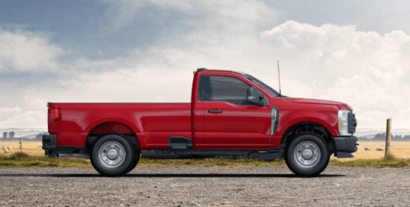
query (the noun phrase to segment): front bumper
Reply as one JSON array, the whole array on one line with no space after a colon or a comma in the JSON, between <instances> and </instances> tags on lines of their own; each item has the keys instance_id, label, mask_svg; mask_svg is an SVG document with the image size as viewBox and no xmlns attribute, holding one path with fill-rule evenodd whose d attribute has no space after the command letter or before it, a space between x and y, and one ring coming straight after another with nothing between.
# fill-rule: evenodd
<instances>
[{"instance_id":1,"label":"front bumper","mask_svg":"<svg viewBox=\"0 0 410 207\"><path fill-rule=\"evenodd\" d=\"M357 145L358 138L355 136L351 136L349 137L334 137L335 142L336 146L336 151L339 152L344 152L351 153L356 152L358 148L357 147L358 143Z\"/></svg>"},{"instance_id":2,"label":"front bumper","mask_svg":"<svg viewBox=\"0 0 410 207\"><path fill-rule=\"evenodd\" d=\"M351 153L355 152L359 149L356 147L360 144L357 143L358 139L356 136L351 136L347 137L334 137L335 143L336 147L335 145L336 150L335 155L337 155L338 158L351 158L354 156L349 153Z\"/></svg>"}]
</instances>

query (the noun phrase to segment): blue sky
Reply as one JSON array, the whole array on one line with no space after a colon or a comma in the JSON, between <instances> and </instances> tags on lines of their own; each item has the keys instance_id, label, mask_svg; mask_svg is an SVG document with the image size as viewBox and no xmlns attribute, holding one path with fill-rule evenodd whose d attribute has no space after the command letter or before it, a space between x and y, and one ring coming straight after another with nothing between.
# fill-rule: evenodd
<instances>
[{"instance_id":1,"label":"blue sky","mask_svg":"<svg viewBox=\"0 0 410 207\"><path fill-rule=\"evenodd\" d=\"M276 59L281 63L282 92L288 96L325 99L345 102L353 107L359 120L359 128L382 128L387 118L393 118L393 126L397 128L409 128L410 109L407 105L410 99L405 92L410 90L410 24L410 3L402 1L377 2L365 1L292 1L259 0L193 1L186 0L174 1L163 0L75 1L5 1L0 6L0 98L7 101L0 102L0 128L15 127L46 127L46 102L189 102L192 79L192 71L199 67L222 68L243 71L252 74L277 89Z\"/></svg>"}]
</instances>

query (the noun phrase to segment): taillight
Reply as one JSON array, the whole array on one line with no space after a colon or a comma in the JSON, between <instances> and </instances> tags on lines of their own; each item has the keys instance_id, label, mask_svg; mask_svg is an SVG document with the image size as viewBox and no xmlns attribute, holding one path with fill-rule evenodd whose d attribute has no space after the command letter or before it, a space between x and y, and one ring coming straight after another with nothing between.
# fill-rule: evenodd
<instances>
[{"instance_id":1,"label":"taillight","mask_svg":"<svg viewBox=\"0 0 410 207\"><path fill-rule=\"evenodd\" d=\"M59 117L59 113L58 109L52 109L52 111L51 112L54 119L58 119Z\"/></svg>"},{"instance_id":2,"label":"taillight","mask_svg":"<svg viewBox=\"0 0 410 207\"><path fill-rule=\"evenodd\" d=\"M58 129L58 127L57 122L60 117L59 116L59 110L56 108L52 109L48 109L48 130L50 134L56 134Z\"/></svg>"}]
</instances>

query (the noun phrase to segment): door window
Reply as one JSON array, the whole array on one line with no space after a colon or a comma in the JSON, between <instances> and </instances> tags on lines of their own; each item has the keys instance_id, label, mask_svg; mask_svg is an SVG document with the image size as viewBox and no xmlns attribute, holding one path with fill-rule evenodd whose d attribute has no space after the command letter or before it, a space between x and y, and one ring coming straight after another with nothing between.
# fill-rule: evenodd
<instances>
[{"instance_id":1,"label":"door window","mask_svg":"<svg viewBox=\"0 0 410 207\"><path fill-rule=\"evenodd\" d=\"M227 76L215 76L201 75L199 84L198 93L198 99L201 101L224 101L232 103L238 105L254 105L247 102L247 89L251 86L246 83L238 78Z\"/></svg>"}]
</instances>

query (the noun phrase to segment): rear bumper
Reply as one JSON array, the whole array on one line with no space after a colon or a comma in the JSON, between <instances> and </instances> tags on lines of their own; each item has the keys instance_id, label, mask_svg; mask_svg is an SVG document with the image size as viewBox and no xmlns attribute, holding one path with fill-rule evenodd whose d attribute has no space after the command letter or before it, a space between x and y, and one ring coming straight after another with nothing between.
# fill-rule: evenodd
<instances>
[{"instance_id":1,"label":"rear bumper","mask_svg":"<svg viewBox=\"0 0 410 207\"><path fill-rule=\"evenodd\" d=\"M42 138L42 149L45 150L45 155L52 157L57 157L57 148L56 139L56 135L43 135Z\"/></svg>"},{"instance_id":2,"label":"rear bumper","mask_svg":"<svg viewBox=\"0 0 410 207\"><path fill-rule=\"evenodd\" d=\"M358 148L357 149L358 142L357 144L358 138L355 136L351 136L349 137L334 137L335 142L336 146L336 151L338 152L342 152L351 153L356 152Z\"/></svg>"},{"instance_id":3,"label":"rear bumper","mask_svg":"<svg viewBox=\"0 0 410 207\"><path fill-rule=\"evenodd\" d=\"M45 151L45 155L49 156L50 157L72 157L85 158L89 158L89 156L87 152L83 148L68 146L57 146L57 139L56 135L43 135L42 138L42 147Z\"/></svg>"}]
</instances>

